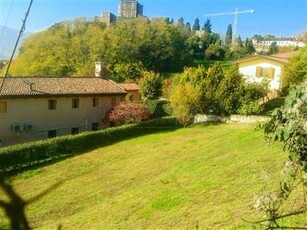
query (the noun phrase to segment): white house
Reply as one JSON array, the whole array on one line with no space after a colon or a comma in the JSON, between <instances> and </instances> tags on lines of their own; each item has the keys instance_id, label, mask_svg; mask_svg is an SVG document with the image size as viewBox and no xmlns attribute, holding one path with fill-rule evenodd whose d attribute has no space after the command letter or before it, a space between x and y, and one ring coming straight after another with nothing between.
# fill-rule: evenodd
<instances>
[{"instance_id":1,"label":"white house","mask_svg":"<svg viewBox=\"0 0 307 230\"><path fill-rule=\"evenodd\" d=\"M265 80L269 81L269 89L274 90L279 90L288 84L287 83L282 74L284 66L288 63L291 54L284 54L282 55L269 56L261 55L256 55L251 57L240 59L235 62L239 64L239 70L241 74L243 74L247 82L257 82L259 83Z\"/></svg>"}]
</instances>

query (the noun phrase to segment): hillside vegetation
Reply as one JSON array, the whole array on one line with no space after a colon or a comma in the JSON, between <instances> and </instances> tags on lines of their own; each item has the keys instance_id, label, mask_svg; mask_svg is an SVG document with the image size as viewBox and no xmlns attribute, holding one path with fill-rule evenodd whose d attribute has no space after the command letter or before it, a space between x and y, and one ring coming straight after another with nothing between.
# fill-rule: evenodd
<instances>
[{"instance_id":1,"label":"hillside vegetation","mask_svg":"<svg viewBox=\"0 0 307 230\"><path fill-rule=\"evenodd\" d=\"M53 164L24 172L12 178L13 187L24 199L28 199L58 183L61 183L44 196L27 207L26 213L32 227L42 229L55 229L60 226L65 229L165 229L192 229L196 227L214 229L251 229L252 225L241 219L253 220L260 218L255 211L250 209L254 194L260 191L263 184L263 177L267 177L267 172L273 172L272 177L277 178L279 169L286 157L279 145L266 145L261 131L254 131L254 125L222 124L220 125L201 125L184 129L167 129L157 133L127 139ZM1 223L5 213L0 213L0 228L9 224L6 219Z\"/></svg>"}]
</instances>

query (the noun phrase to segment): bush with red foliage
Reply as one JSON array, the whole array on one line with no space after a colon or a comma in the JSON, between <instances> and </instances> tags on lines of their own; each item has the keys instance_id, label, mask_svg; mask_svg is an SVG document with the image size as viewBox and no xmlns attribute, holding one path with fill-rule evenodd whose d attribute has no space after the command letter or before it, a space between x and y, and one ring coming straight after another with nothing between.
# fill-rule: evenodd
<instances>
[{"instance_id":1,"label":"bush with red foliage","mask_svg":"<svg viewBox=\"0 0 307 230\"><path fill-rule=\"evenodd\" d=\"M110 110L107 113L104 119L104 123L108 123L112 126L116 126L129 123L133 123L150 119L151 115L147 107L143 105L138 103L126 102L121 102L120 104L114 107Z\"/></svg>"}]
</instances>

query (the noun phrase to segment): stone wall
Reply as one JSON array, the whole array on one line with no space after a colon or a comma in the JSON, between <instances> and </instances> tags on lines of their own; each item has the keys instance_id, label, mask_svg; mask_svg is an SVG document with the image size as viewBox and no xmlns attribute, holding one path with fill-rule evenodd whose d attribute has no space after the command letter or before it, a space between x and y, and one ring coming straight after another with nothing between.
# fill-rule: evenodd
<instances>
[{"instance_id":1,"label":"stone wall","mask_svg":"<svg viewBox=\"0 0 307 230\"><path fill-rule=\"evenodd\" d=\"M267 116L250 116L236 115L232 115L228 117L217 116L213 115L197 114L194 118L194 123L213 122L233 123L253 123L266 121L270 118Z\"/></svg>"}]
</instances>

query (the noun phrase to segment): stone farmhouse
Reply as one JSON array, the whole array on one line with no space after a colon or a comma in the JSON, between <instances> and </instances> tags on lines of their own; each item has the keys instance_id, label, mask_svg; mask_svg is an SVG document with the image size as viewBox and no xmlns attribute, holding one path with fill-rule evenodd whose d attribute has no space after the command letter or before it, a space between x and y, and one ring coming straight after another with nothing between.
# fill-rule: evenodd
<instances>
[{"instance_id":1,"label":"stone farmhouse","mask_svg":"<svg viewBox=\"0 0 307 230\"><path fill-rule=\"evenodd\" d=\"M124 99L127 93L123 87L112 81L106 78L98 77L26 77L10 77L0 79L0 84L1 88L0 95L0 144L3 146L59 136L62 135L75 134L86 131L94 131L103 128L102 119L108 110Z\"/></svg>"},{"instance_id":2,"label":"stone farmhouse","mask_svg":"<svg viewBox=\"0 0 307 230\"><path fill-rule=\"evenodd\" d=\"M283 68L288 62L292 54L288 53L287 54L275 55L270 56L262 55L256 55L251 57L240 59L235 62L239 64L239 69L240 73L244 75L245 80L248 82L257 82L259 83L265 80L269 81L269 89L273 91L280 90L288 84L283 77Z\"/></svg>"}]
</instances>

